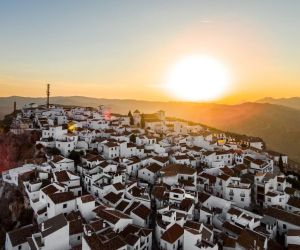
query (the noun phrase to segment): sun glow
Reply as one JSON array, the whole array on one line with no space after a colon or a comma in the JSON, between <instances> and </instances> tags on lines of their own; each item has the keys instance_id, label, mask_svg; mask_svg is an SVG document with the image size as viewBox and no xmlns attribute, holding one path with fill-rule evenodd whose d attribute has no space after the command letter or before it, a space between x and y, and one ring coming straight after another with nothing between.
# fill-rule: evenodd
<instances>
[{"instance_id":1,"label":"sun glow","mask_svg":"<svg viewBox=\"0 0 300 250\"><path fill-rule=\"evenodd\" d=\"M226 93L229 89L230 82L230 78L229 73L225 67L225 66L216 60L210 57L204 56L189 56L179 61L171 67L167 74L165 86L168 92L170 92L177 98L182 100L193 101L210 101L219 98Z\"/></svg>"}]
</instances>

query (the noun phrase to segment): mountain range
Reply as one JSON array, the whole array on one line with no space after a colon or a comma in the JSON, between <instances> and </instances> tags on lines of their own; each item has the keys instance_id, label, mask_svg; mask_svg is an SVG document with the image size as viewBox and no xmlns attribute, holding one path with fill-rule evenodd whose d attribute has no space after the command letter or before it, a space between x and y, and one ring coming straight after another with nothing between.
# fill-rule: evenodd
<instances>
[{"instance_id":1,"label":"mountain range","mask_svg":"<svg viewBox=\"0 0 300 250\"><path fill-rule=\"evenodd\" d=\"M280 98L276 99L271 97L267 97L262 99L261 99L256 102L261 103L268 103L273 104L280 105L292 108L299 109L300 109L300 97L284 98Z\"/></svg>"},{"instance_id":2,"label":"mountain range","mask_svg":"<svg viewBox=\"0 0 300 250\"><path fill-rule=\"evenodd\" d=\"M129 110L134 111L136 108L145 113L151 113L162 109L166 111L167 116L176 117L197 122L226 131L260 137L266 142L269 149L275 150L289 155L290 158L297 162L300 162L300 98L298 97L287 99L281 99L265 98L255 102L251 102L235 105L228 105L209 103L175 102L164 102L133 100L110 99L83 97L81 96L71 96L69 97L51 97L51 103L55 104L77 106L86 106L95 107L102 104L110 108L112 112L116 113L127 114ZM13 102L17 101L17 107L21 107L26 103L34 102L38 104L45 104L45 98L20 97L14 96L12 97L0 97L0 116L9 113L13 110Z\"/></svg>"}]
</instances>

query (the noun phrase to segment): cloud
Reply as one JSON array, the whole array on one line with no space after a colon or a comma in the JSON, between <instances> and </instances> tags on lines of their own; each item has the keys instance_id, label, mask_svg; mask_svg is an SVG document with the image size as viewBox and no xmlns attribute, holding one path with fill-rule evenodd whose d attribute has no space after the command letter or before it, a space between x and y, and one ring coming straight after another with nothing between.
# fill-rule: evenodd
<instances>
[{"instance_id":1,"label":"cloud","mask_svg":"<svg viewBox=\"0 0 300 250\"><path fill-rule=\"evenodd\" d=\"M200 21L202 23L212 23L212 20L208 18L201 18Z\"/></svg>"}]
</instances>

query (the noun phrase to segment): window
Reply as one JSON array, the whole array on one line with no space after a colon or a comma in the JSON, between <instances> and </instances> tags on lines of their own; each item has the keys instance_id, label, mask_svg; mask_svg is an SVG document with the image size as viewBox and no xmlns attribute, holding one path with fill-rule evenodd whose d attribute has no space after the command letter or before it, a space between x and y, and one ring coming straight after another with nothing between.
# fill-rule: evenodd
<instances>
[{"instance_id":1,"label":"window","mask_svg":"<svg viewBox=\"0 0 300 250\"><path fill-rule=\"evenodd\" d=\"M50 203L48 203L48 207L50 207Z\"/></svg>"},{"instance_id":2,"label":"window","mask_svg":"<svg viewBox=\"0 0 300 250\"><path fill-rule=\"evenodd\" d=\"M67 204L63 204L63 208L67 208Z\"/></svg>"},{"instance_id":3,"label":"window","mask_svg":"<svg viewBox=\"0 0 300 250\"><path fill-rule=\"evenodd\" d=\"M79 236L78 235L77 240L80 240L81 238L81 236Z\"/></svg>"},{"instance_id":4,"label":"window","mask_svg":"<svg viewBox=\"0 0 300 250\"><path fill-rule=\"evenodd\" d=\"M283 223L283 229L286 229L287 228L285 223L284 225Z\"/></svg>"},{"instance_id":5,"label":"window","mask_svg":"<svg viewBox=\"0 0 300 250\"><path fill-rule=\"evenodd\" d=\"M244 198L241 198L241 201L244 201Z\"/></svg>"},{"instance_id":6,"label":"window","mask_svg":"<svg viewBox=\"0 0 300 250\"><path fill-rule=\"evenodd\" d=\"M22 249L22 245L19 245L18 248L19 250Z\"/></svg>"}]
</instances>

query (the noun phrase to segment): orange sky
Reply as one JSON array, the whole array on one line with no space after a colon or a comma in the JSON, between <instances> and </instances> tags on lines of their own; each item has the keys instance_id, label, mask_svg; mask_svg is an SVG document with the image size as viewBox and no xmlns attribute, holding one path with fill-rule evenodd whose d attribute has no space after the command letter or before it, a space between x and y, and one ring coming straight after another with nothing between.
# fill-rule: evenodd
<instances>
[{"instance_id":1,"label":"orange sky","mask_svg":"<svg viewBox=\"0 0 300 250\"><path fill-rule=\"evenodd\" d=\"M104 98L137 99L167 101L175 98L163 88L165 75L171 65L184 57L192 55L208 55L221 62L230 72L232 76L231 86L226 95L214 101L221 103L236 103L255 100L265 97L291 97L300 95L300 72L298 68L300 57L299 49L295 47L300 37L296 31L300 22L295 22L297 13L294 8L283 5L278 1L262 3L258 1L248 5L233 1L218 6L196 3L182 6L179 0L161 6L157 3L150 6L136 4L137 11L133 13L130 5L122 5L113 12L98 13L103 9L117 6L103 6L99 5L82 9L81 18L77 17L80 6L73 6L64 13L58 6L50 6L46 13L32 12L30 6L26 6L17 13L10 5L0 16L0 28L4 29L0 62L0 96L45 96L45 83L51 83L52 96L68 96L77 95ZM12 14L18 14L16 19L12 20ZM34 6L38 9L45 6Z\"/></svg>"}]
</instances>

